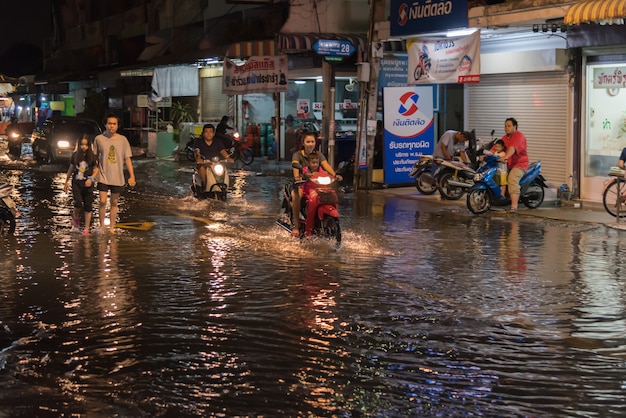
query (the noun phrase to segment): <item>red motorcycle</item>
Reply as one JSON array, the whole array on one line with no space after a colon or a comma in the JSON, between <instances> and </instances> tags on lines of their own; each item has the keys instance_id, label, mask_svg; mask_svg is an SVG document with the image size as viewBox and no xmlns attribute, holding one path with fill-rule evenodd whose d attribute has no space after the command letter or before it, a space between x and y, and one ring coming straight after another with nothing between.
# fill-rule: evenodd
<instances>
[{"instance_id":1,"label":"red motorcycle","mask_svg":"<svg viewBox=\"0 0 626 418\"><path fill-rule=\"evenodd\" d=\"M229 139L231 145L228 150L230 155L233 160L241 160L244 165L250 165L254 160L254 154L253 150L246 140L241 138L240 134L235 130L232 135L226 134L227 142Z\"/></svg>"},{"instance_id":2,"label":"red motorcycle","mask_svg":"<svg viewBox=\"0 0 626 418\"><path fill-rule=\"evenodd\" d=\"M300 238L305 236L306 221L310 204L315 206L315 218L313 226L313 235L328 239L335 240L337 248L339 247L342 237L339 219L337 190L338 186L337 179L325 173L318 173L305 180L298 182L292 182L286 185L283 192L283 198L282 207L289 222L278 219L277 224L290 232L295 225L293 218L292 205L292 190L295 185L303 185L304 189L309 192L309 195L304 197L301 205L300 218ZM303 166L294 162L293 167L301 170Z\"/></svg>"}]
</instances>

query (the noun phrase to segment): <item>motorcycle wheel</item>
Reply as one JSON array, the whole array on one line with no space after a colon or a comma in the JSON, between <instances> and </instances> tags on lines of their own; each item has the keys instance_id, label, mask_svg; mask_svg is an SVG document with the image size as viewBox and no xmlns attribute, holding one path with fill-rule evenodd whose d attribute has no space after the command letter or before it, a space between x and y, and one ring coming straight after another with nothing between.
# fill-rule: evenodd
<instances>
[{"instance_id":1,"label":"motorcycle wheel","mask_svg":"<svg viewBox=\"0 0 626 418\"><path fill-rule=\"evenodd\" d=\"M419 65L418 65L415 70L414 73L414 80L419 80L421 78L422 72L422 67Z\"/></svg>"},{"instance_id":2,"label":"motorcycle wheel","mask_svg":"<svg viewBox=\"0 0 626 418\"><path fill-rule=\"evenodd\" d=\"M239 159L246 165L251 165L254 160L254 155L251 149L250 148L246 148L244 149L240 149L239 152Z\"/></svg>"},{"instance_id":3,"label":"motorcycle wheel","mask_svg":"<svg viewBox=\"0 0 626 418\"><path fill-rule=\"evenodd\" d=\"M331 216L326 215L322 221L322 229L324 237L331 239L335 239L337 246L341 243L342 238L340 225L338 219Z\"/></svg>"},{"instance_id":4,"label":"motorcycle wheel","mask_svg":"<svg viewBox=\"0 0 626 418\"><path fill-rule=\"evenodd\" d=\"M522 200L523 204L529 208L534 209L540 206L544 200L545 194L544 189L541 185L534 181L527 187L524 193Z\"/></svg>"},{"instance_id":5,"label":"motorcycle wheel","mask_svg":"<svg viewBox=\"0 0 626 418\"><path fill-rule=\"evenodd\" d=\"M479 189L477 190L470 190L467 195L467 206L470 211L475 214L481 214L487 212L490 208L491 205L489 196L486 190Z\"/></svg>"},{"instance_id":6,"label":"motorcycle wheel","mask_svg":"<svg viewBox=\"0 0 626 418\"><path fill-rule=\"evenodd\" d=\"M190 161L195 161L194 151L192 150L187 150L186 153L187 159Z\"/></svg>"},{"instance_id":7,"label":"motorcycle wheel","mask_svg":"<svg viewBox=\"0 0 626 418\"><path fill-rule=\"evenodd\" d=\"M14 216L10 213L5 213L4 211L0 213L0 236L11 235L14 233L16 226L16 221Z\"/></svg>"},{"instance_id":8,"label":"motorcycle wheel","mask_svg":"<svg viewBox=\"0 0 626 418\"><path fill-rule=\"evenodd\" d=\"M459 187L454 187L448 184L448 180L455 178L452 172L443 172L439 178L439 190L441 195L445 198L449 200L457 200L461 198L464 192L464 189Z\"/></svg>"},{"instance_id":9,"label":"motorcycle wheel","mask_svg":"<svg viewBox=\"0 0 626 418\"><path fill-rule=\"evenodd\" d=\"M415 183L417 190L421 193L425 195L430 195L434 194L437 190L436 180L433 176L431 172L427 171L423 171L416 176Z\"/></svg>"}]
</instances>

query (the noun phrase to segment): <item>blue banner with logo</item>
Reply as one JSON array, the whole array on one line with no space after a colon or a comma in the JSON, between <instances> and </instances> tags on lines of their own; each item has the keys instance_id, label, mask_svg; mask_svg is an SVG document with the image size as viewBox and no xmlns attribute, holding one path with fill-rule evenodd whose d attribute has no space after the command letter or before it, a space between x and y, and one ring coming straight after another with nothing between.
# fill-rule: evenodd
<instances>
[{"instance_id":1,"label":"blue banner with logo","mask_svg":"<svg viewBox=\"0 0 626 418\"><path fill-rule=\"evenodd\" d=\"M434 151L434 129L433 86L410 86L408 87L388 87L383 90L384 114L384 184L402 184L411 182L409 174L415 162L419 159L419 155L431 155Z\"/></svg>"},{"instance_id":2,"label":"blue banner with logo","mask_svg":"<svg viewBox=\"0 0 626 418\"><path fill-rule=\"evenodd\" d=\"M391 36L408 36L417 34L463 28L468 27L468 11L467 0L419 0L415 1L399 0L391 0L390 7L390 32Z\"/></svg>"}]
</instances>

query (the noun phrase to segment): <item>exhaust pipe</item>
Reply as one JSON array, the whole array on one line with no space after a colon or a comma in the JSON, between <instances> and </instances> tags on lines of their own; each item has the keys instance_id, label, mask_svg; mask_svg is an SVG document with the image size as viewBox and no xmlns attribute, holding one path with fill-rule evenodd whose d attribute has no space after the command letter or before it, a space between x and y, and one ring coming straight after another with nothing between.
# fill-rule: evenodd
<instances>
[{"instance_id":1,"label":"exhaust pipe","mask_svg":"<svg viewBox=\"0 0 626 418\"><path fill-rule=\"evenodd\" d=\"M473 185L473 183L468 183L455 180L448 180L447 183L448 184L451 186L461 188L471 188Z\"/></svg>"}]
</instances>

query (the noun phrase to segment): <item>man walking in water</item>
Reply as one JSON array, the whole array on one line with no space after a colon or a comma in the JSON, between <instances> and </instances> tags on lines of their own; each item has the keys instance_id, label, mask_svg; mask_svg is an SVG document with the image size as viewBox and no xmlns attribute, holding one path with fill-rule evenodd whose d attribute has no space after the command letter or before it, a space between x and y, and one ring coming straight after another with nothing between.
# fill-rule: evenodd
<instances>
[{"instance_id":1,"label":"man walking in water","mask_svg":"<svg viewBox=\"0 0 626 418\"><path fill-rule=\"evenodd\" d=\"M102 232L106 232L105 218L107 198L110 190L110 218L109 233L115 233L115 226L117 219L119 197L124 188L125 183L124 172L124 162L129 173L128 185L134 187L136 183L134 172L131 160L132 152L127 137L117 133L119 125L119 117L113 114L107 115L105 127L107 131L103 134L96 136L94 144L99 163L99 170L97 180L97 188L99 192L99 219Z\"/></svg>"}]
</instances>

